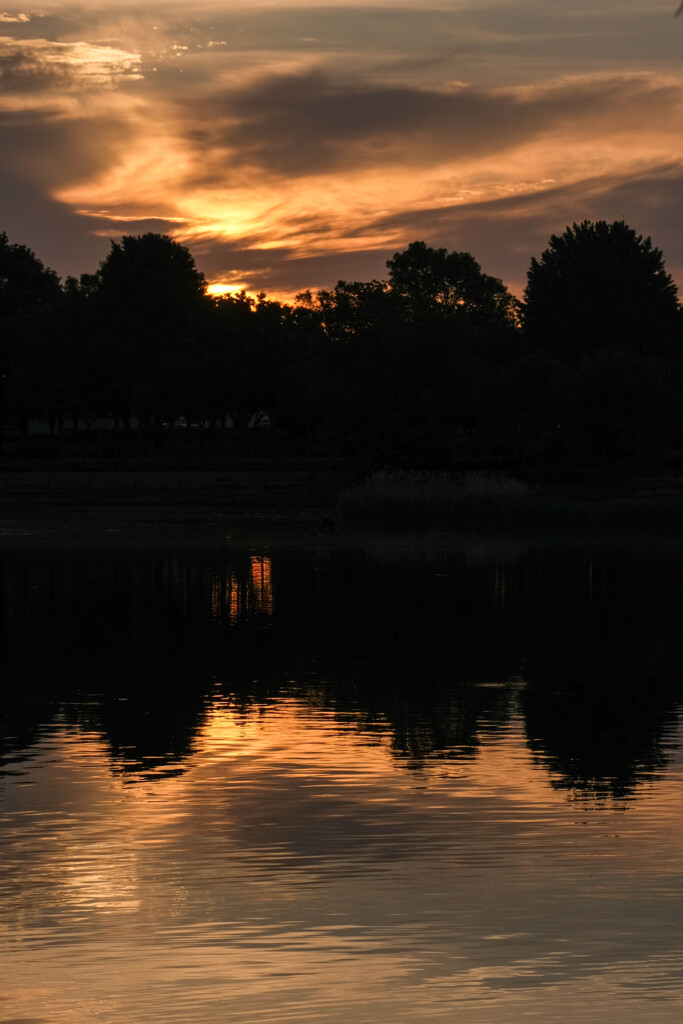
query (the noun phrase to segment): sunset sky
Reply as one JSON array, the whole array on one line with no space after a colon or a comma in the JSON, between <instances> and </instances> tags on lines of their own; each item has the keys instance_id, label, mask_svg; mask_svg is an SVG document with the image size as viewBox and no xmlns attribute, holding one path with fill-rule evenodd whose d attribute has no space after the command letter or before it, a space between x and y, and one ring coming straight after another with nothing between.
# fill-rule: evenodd
<instances>
[{"instance_id":1,"label":"sunset sky","mask_svg":"<svg viewBox=\"0 0 683 1024\"><path fill-rule=\"evenodd\" d=\"M0 10L0 231L32 249L62 276L94 271L114 238L149 231L168 232L188 246L208 280L286 298L305 288L331 287L340 278L360 280L386 276L385 260L413 240L473 253L484 268L521 296L530 258L541 253L552 233L585 218L623 219L662 250L669 270L683 287L683 18L674 19L676 0L443 0L419 6L417 0L312 2L289 0L196 0L191 4L168 1L21 2Z\"/></svg>"}]
</instances>

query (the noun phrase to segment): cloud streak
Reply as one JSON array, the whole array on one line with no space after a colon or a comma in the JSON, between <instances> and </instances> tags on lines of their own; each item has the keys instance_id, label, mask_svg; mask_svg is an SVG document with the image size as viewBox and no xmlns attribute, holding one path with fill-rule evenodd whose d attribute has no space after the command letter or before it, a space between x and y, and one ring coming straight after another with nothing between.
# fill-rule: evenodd
<instances>
[{"instance_id":1,"label":"cloud streak","mask_svg":"<svg viewBox=\"0 0 683 1024\"><path fill-rule=\"evenodd\" d=\"M651 129L657 124L667 127L674 115L680 125L683 106L683 82L660 82L648 76L601 77L568 81L541 87L491 90L460 84L444 89L411 88L361 82L336 82L317 69L296 74L264 78L244 90L199 101L206 116L204 134L193 131L193 141L224 150L233 164L244 164L287 177L336 172L357 167L431 167L498 154L526 144L544 134L573 133L583 139L594 132Z\"/></svg>"},{"instance_id":2,"label":"cloud streak","mask_svg":"<svg viewBox=\"0 0 683 1024\"><path fill-rule=\"evenodd\" d=\"M74 90L98 89L115 86L124 77L139 77L140 56L117 47L83 42L67 43L57 43L46 40L20 41L7 37L0 37L0 84L7 101L7 95L25 92L34 93L47 89Z\"/></svg>"}]
</instances>

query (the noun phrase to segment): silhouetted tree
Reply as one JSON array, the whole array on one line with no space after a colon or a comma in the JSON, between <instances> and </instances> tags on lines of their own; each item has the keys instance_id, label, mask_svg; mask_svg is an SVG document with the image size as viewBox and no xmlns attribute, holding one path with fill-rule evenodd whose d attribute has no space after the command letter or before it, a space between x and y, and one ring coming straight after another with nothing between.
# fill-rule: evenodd
<instances>
[{"instance_id":1,"label":"silhouetted tree","mask_svg":"<svg viewBox=\"0 0 683 1024\"><path fill-rule=\"evenodd\" d=\"M225 427L229 416L233 426L240 428L247 426L251 418L258 410L261 400L259 385L260 354L252 341L252 325L255 300L243 292L216 297L207 322L206 348L207 360L205 367L206 377L207 415Z\"/></svg>"},{"instance_id":2,"label":"silhouetted tree","mask_svg":"<svg viewBox=\"0 0 683 1024\"><path fill-rule=\"evenodd\" d=\"M422 241L414 241L405 250L396 253L387 263L390 284L393 294L399 297L412 318L419 320L438 318L447 319L456 315L461 319L467 318L477 325L498 328L516 326L519 314L519 303L508 291L502 281L483 272L475 258L469 253L430 248Z\"/></svg>"},{"instance_id":3,"label":"silhouetted tree","mask_svg":"<svg viewBox=\"0 0 683 1024\"><path fill-rule=\"evenodd\" d=\"M563 418L568 455L576 461L587 461L594 465L607 465L639 455L650 458L667 447L673 435L677 397L661 365L653 360L642 359L628 351L614 349L599 351L593 358L585 361L577 368L566 374Z\"/></svg>"},{"instance_id":4,"label":"silhouetted tree","mask_svg":"<svg viewBox=\"0 0 683 1024\"><path fill-rule=\"evenodd\" d=\"M54 271L46 267L27 246L10 243L5 232L0 234L0 313L5 331L12 326L12 321L17 323L32 312L52 307L59 293L59 278Z\"/></svg>"},{"instance_id":5,"label":"silhouetted tree","mask_svg":"<svg viewBox=\"0 0 683 1024\"><path fill-rule=\"evenodd\" d=\"M23 245L10 243L6 233L0 233L0 442L4 432L5 420L8 412L18 415L25 429L29 415L35 414L44 397L39 395L41 376L45 373L46 362L55 355L55 330L61 296L58 274L45 266L31 250Z\"/></svg>"},{"instance_id":6,"label":"silhouetted tree","mask_svg":"<svg viewBox=\"0 0 683 1024\"><path fill-rule=\"evenodd\" d=\"M244 429L265 413L273 420L281 404L281 397L287 390L290 308L261 294L255 300L243 291L216 298L209 318L206 346L206 361L203 367L205 392L209 397L207 409L209 417L224 424L228 415L235 429Z\"/></svg>"},{"instance_id":7,"label":"silhouetted tree","mask_svg":"<svg viewBox=\"0 0 683 1024\"><path fill-rule=\"evenodd\" d=\"M500 375L503 398L500 419L498 425L500 435L506 437L510 454L520 467L541 469L550 467L564 456L565 445L562 430L567 389L567 372L558 361L540 352L525 352Z\"/></svg>"},{"instance_id":8,"label":"silhouetted tree","mask_svg":"<svg viewBox=\"0 0 683 1024\"><path fill-rule=\"evenodd\" d=\"M388 260L390 289L401 309L400 320L410 339L413 352L412 371L422 392L422 420L432 420L430 431L436 443L446 443L449 450L466 447L471 449L474 437L491 436L495 421L500 418L501 397L498 378L498 368L511 362L517 351L519 304L500 280L484 273L472 254L431 248L418 240Z\"/></svg>"},{"instance_id":9,"label":"silhouetted tree","mask_svg":"<svg viewBox=\"0 0 683 1024\"><path fill-rule=\"evenodd\" d=\"M572 464L605 467L639 455L649 459L668 450L675 431L675 380L680 362L683 321L675 284L665 269L661 252L623 222L586 221L566 229L561 236L552 236L540 260L532 259L525 293L524 332L528 360L552 360L558 368L561 380L552 430L557 452L561 449ZM537 402L533 395L522 392L520 400Z\"/></svg>"},{"instance_id":10,"label":"silhouetted tree","mask_svg":"<svg viewBox=\"0 0 683 1024\"><path fill-rule=\"evenodd\" d=\"M191 414L200 368L197 346L209 303L204 276L197 270L192 256L186 248L168 236L149 233L141 236L124 236L120 243L112 242L111 251L89 283L96 318L106 347L106 358L118 396L116 413L125 421L134 413L145 423L172 421L179 416Z\"/></svg>"},{"instance_id":11,"label":"silhouetted tree","mask_svg":"<svg viewBox=\"0 0 683 1024\"><path fill-rule=\"evenodd\" d=\"M330 397L334 390L335 379L330 358L329 345L311 292L298 295L296 305L283 307L283 317L280 346L282 371L277 386L273 391L273 404L269 411L274 424L291 434L311 442L322 442L328 446L332 440L329 431Z\"/></svg>"},{"instance_id":12,"label":"silhouetted tree","mask_svg":"<svg viewBox=\"0 0 683 1024\"><path fill-rule=\"evenodd\" d=\"M75 431L83 424L88 429L96 419L112 416L120 405L120 396L116 386L116 377L111 374L111 358L95 308L93 297L93 276L84 274L80 281L69 276L64 283L60 322L60 367L62 403L60 409L70 417Z\"/></svg>"},{"instance_id":13,"label":"silhouetted tree","mask_svg":"<svg viewBox=\"0 0 683 1024\"><path fill-rule=\"evenodd\" d=\"M337 437L344 451L367 454L371 459L393 462L415 461L440 462L450 457L454 434L471 433L483 420L494 403L495 382L488 370L511 357L517 332L518 304L500 281L483 273L471 254L429 248L424 242L414 242L405 250L397 253L388 261L389 281L339 282L333 290L302 296L317 316L327 342L327 365L332 367L329 410L332 435Z\"/></svg>"},{"instance_id":14,"label":"silhouetted tree","mask_svg":"<svg viewBox=\"0 0 683 1024\"><path fill-rule=\"evenodd\" d=\"M623 222L585 221L567 228L561 236L553 235L540 260L532 259L525 294L524 320L526 338L531 347L541 349L570 367L601 349L624 349L644 357L669 357L678 350L683 326L675 283L665 269L662 253Z\"/></svg>"},{"instance_id":15,"label":"silhouetted tree","mask_svg":"<svg viewBox=\"0 0 683 1024\"><path fill-rule=\"evenodd\" d=\"M410 359L407 334L403 327L396 298L387 282L374 280L367 282L339 281L334 289L318 291L315 300L303 295L322 332L327 403L326 413L328 434L345 454L382 455L389 458L404 445L406 436L412 432L413 409L416 391L416 376L409 371Z\"/></svg>"}]
</instances>

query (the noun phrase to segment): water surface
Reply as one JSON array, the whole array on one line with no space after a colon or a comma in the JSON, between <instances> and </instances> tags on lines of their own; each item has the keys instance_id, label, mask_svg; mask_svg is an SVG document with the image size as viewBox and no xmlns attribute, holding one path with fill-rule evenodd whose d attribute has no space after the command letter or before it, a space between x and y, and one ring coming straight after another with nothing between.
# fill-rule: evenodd
<instances>
[{"instance_id":1,"label":"water surface","mask_svg":"<svg viewBox=\"0 0 683 1024\"><path fill-rule=\"evenodd\" d=\"M2 708L0 779L0 1022L205 1023L401 1022L679 1022L683 1001L683 758L680 752L682 553L672 547L571 545L538 547L516 543L345 546L338 542L243 544L224 537L209 544L8 545L0 551Z\"/></svg>"}]
</instances>

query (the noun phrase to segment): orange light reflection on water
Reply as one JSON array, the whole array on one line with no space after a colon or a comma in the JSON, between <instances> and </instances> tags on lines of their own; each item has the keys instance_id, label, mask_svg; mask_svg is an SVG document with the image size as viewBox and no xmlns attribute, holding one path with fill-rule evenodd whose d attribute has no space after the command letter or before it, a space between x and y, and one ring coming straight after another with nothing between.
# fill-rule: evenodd
<instances>
[{"instance_id":1,"label":"orange light reflection on water","mask_svg":"<svg viewBox=\"0 0 683 1024\"><path fill-rule=\"evenodd\" d=\"M255 611L270 616L273 612L272 567L270 558L264 555L253 555L251 559L251 582L255 597Z\"/></svg>"},{"instance_id":2,"label":"orange light reflection on water","mask_svg":"<svg viewBox=\"0 0 683 1024\"><path fill-rule=\"evenodd\" d=\"M683 853L683 775L675 765L665 786L651 785L628 809L574 805L530 754L520 716L513 713L508 726L482 729L474 758L431 761L409 771L393 751L389 728L363 734L352 717L292 698L260 703L245 711L224 698L209 704L180 777L147 778L126 787L110 769L110 751L102 737L63 724L55 727L24 776L4 776L2 906L5 1009L14 1017L46 1017L57 1024L98 1016L154 1024L193 1021L237 1023L246 1014L281 1021L393 1019L405 1024L427 1014L437 1022L453 1021L454 1006L469 1020L498 1024L552 1008L547 986L574 1006L589 997L604 1008L608 993L648 974L648 962L628 967L618 950L579 984L571 974L586 922L584 904L605 898L621 935L631 927L632 905L620 896L625 885L656 899L661 884L675 886ZM662 856L652 857L654 829ZM653 978L669 970L653 961Z\"/></svg>"},{"instance_id":3,"label":"orange light reflection on water","mask_svg":"<svg viewBox=\"0 0 683 1024\"><path fill-rule=\"evenodd\" d=\"M211 582L211 615L214 620L219 620L227 617L230 624L236 624L240 618L247 617L254 614L271 617L274 609L273 597L272 566L270 557L263 554L249 556L249 577L241 579L234 571L224 575L214 575Z\"/></svg>"}]
</instances>

